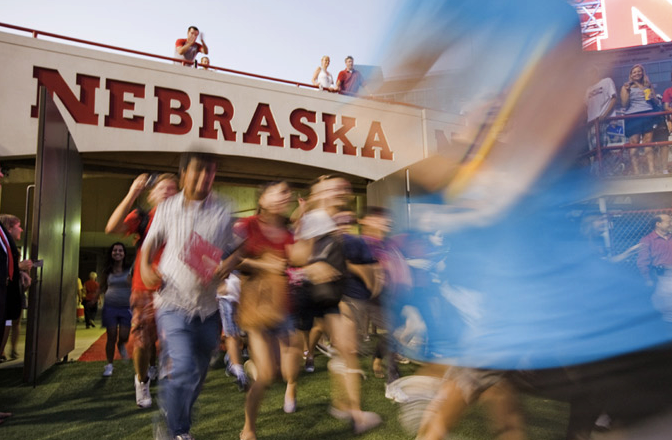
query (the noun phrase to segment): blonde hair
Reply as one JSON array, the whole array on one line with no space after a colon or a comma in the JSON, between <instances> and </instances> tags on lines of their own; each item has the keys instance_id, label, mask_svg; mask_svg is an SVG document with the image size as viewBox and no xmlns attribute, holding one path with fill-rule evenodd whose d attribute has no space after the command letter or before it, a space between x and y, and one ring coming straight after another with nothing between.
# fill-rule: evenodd
<instances>
[{"instance_id":1,"label":"blonde hair","mask_svg":"<svg viewBox=\"0 0 672 440\"><path fill-rule=\"evenodd\" d=\"M629 81L635 82L632 78L632 73L634 69L638 67L642 70L642 75L643 73L641 84L642 84L646 87L651 87L652 85L649 79L645 69L643 65L641 64L634 64L629 73Z\"/></svg>"}]
</instances>

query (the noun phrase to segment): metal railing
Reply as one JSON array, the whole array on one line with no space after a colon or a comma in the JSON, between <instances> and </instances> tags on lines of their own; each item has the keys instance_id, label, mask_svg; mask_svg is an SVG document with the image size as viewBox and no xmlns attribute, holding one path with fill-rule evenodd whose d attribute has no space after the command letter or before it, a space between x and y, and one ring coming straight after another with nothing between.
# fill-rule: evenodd
<instances>
[{"instance_id":1,"label":"metal railing","mask_svg":"<svg viewBox=\"0 0 672 440\"><path fill-rule=\"evenodd\" d=\"M196 60L192 61L165 56L96 42L33 29L0 22L0 28L4 28L11 29L32 34L33 39L43 36L82 44L140 56L172 62L195 67L200 66ZM424 108L417 105L389 100L375 97L344 92L337 92L325 89L323 90L312 84L289 80L226 68L212 65L208 65L207 69L253 78L300 87L334 93L391 104L399 105L416 108Z\"/></svg>"},{"instance_id":2,"label":"metal railing","mask_svg":"<svg viewBox=\"0 0 672 440\"><path fill-rule=\"evenodd\" d=\"M593 121L587 125L589 146L588 151L579 155L579 159L591 158L591 170L597 175L603 177L626 176L636 176L631 168L632 160L639 160L638 155L644 148L651 147L655 149L672 146L672 140L666 124L666 118L672 115L672 111L661 111L641 114L615 116ZM629 139L625 136L624 127L624 121L628 119L636 119L642 117L659 117L659 122L653 132L653 141L636 144L629 143ZM668 157L662 157L662 164L657 163L658 167L662 166L661 175L667 174L668 166ZM658 150L653 152L658 156ZM616 128L610 132L609 128ZM594 143L594 147L589 144Z\"/></svg>"}]
</instances>

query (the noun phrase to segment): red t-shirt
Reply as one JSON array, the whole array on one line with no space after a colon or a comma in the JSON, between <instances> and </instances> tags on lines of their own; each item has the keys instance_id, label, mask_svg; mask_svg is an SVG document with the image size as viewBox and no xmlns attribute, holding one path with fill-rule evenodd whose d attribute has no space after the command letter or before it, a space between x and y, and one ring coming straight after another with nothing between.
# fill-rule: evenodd
<instances>
[{"instance_id":1,"label":"red t-shirt","mask_svg":"<svg viewBox=\"0 0 672 440\"><path fill-rule=\"evenodd\" d=\"M662 99L663 103L667 103L672 104L672 87L671 87L667 89L666 89L663 94L663 98Z\"/></svg>"},{"instance_id":2,"label":"red t-shirt","mask_svg":"<svg viewBox=\"0 0 672 440\"><path fill-rule=\"evenodd\" d=\"M294 239L292 233L286 229L279 236L277 241L273 241L266 237L261 230L259 219L257 215L238 220L234 227L234 232L238 235L246 239L245 244L243 249L246 256L254 258L261 257L265 252L272 251L278 256L287 259L285 246L294 243Z\"/></svg>"},{"instance_id":3,"label":"red t-shirt","mask_svg":"<svg viewBox=\"0 0 672 440\"><path fill-rule=\"evenodd\" d=\"M192 61L195 59L197 54L202 51L202 45L196 42L192 44L192 45L184 54L180 55L177 51L177 49L182 47L187 43L187 39L181 38L183 39L177 39L175 45L176 50L175 53L175 58L183 58L187 60Z\"/></svg>"},{"instance_id":4,"label":"red t-shirt","mask_svg":"<svg viewBox=\"0 0 672 440\"><path fill-rule=\"evenodd\" d=\"M344 70L340 72L337 78L337 82L340 81L340 91L354 94L358 92L363 82L362 77L359 71L353 69L351 72Z\"/></svg>"},{"instance_id":5,"label":"red t-shirt","mask_svg":"<svg viewBox=\"0 0 672 440\"><path fill-rule=\"evenodd\" d=\"M87 292L85 297L86 301L90 301L95 300L96 296L97 291L98 293L99 287L99 283L93 280L89 279L84 284L86 291Z\"/></svg>"},{"instance_id":6,"label":"red t-shirt","mask_svg":"<svg viewBox=\"0 0 672 440\"><path fill-rule=\"evenodd\" d=\"M143 283L140 272L141 248L138 248L136 254L136 260L135 258L132 280L132 291L154 291L160 289L160 284L148 287ZM124 219L124 223L127 229L127 235L138 234L138 239L144 239L144 236L141 236L139 230L142 220L140 213L137 209L128 214L128 216ZM149 218L146 228L145 227L144 235L149 231L156 209L155 207L147 214ZM162 246L157 252L152 263L152 267L157 267L164 249Z\"/></svg>"}]
</instances>

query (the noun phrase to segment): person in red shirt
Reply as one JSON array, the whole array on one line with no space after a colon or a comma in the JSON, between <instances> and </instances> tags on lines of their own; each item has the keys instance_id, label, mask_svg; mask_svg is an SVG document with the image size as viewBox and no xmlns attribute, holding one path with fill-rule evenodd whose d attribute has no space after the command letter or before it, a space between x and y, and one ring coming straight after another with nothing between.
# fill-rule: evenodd
<instances>
[{"instance_id":1,"label":"person in red shirt","mask_svg":"<svg viewBox=\"0 0 672 440\"><path fill-rule=\"evenodd\" d=\"M672 111L672 87L665 89L663 97L662 101L664 106L664 111ZM666 115L666 119L668 130L670 134L669 140L672 140L672 115Z\"/></svg>"},{"instance_id":2,"label":"person in red shirt","mask_svg":"<svg viewBox=\"0 0 672 440\"><path fill-rule=\"evenodd\" d=\"M358 93L359 89L363 87L368 93L362 76L360 72L354 69L354 60L352 56L347 56L345 60L346 69L339 72L335 89L340 93L353 95Z\"/></svg>"},{"instance_id":3,"label":"person in red shirt","mask_svg":"<svg viewBox=\"0 0 672 440\"><path fill-rule=\"evenodd\" d=\"M84 303L86 328L95 327L95 323L94 323L98 308L99 290L99 284L96 280L97 276L96 272L90 272L88 280L84 283L84 287L86 290L86 294Z\"/></svg>"},{"instance_id":4,"label":"person in red shirt","mask_svg":"<svg viewBox=\"0 0 672 440\"><path fill-rule=\"evenodd\" d=\"M286 182L273 182L266 185L261 189L258 204L258 214L241 220L234 227L234 233L245 240L241 250L241 260L238 268L244 277L263 276L264 273L280 276L286 293L288 286L285 272L287 264L287 247L294 243L293 235L288 229L286 215L291 201L292 193ZM298 334L294 329L289 310L285 310L281 322L271 329L259 324L240 324L247 333L250 351L257 373L256 378L247 395L245 406L245 423L240 435L241 440L256 440L256 421L259 408L265 391L273 382L276 376L275 348L280 346L280 361L282 376L287 382L283 411L292 414L296 409L296 387L301 351L301 342ZM244 279L241 294L241 311L245 292Z\"/></svg>"},{"instance_id":5,"label":"person in red shirt","mask_svg":"<svg viewBox=\"0 0 672 440\"><path fill-rule=\"evenodd\" d=\"M140 275L140 257L142 241L150 227L154 214L159 203L178 192L178 182L175 174L167 173L157 176L153 183L147 174L142 174L135 179L128 193L112 214L106 227L106 233L136 234L138 237L136 259L134 264L132 280L132 290L130 302L133 312L131 332L134 338L134 346L133 357L136 375L134 380L136 391L136 402L139 407L144 408L151 406L151 396L149 392L150 379L156 378L156 349L157 333L154 315L153 300L154 292L161 286L146 286L143 282ZM131 210L136 200L148 185L152 186L146 200L151 207L150 211L146 213L139 209ZM158 264L162 252L158 252L153 264Z\"/></svg>"},{"instance_id":6,"label":"person in red shirt","mask_svg":"<svg viewBox=\"0 0 672 440\"><path fill-rule=\"evenodd\" d=\"M176 39L174 58L190 61L194 61L199 51L205 55L209 53L208 48L204 41L203 34L201 34L198 28L194 26L190 26L188 29L188 34L186 39ZM197 43L196 41L200 33L201 44ZM183 65L187 65L187 63L182 63Z\"/></svg>"}]
</instances>

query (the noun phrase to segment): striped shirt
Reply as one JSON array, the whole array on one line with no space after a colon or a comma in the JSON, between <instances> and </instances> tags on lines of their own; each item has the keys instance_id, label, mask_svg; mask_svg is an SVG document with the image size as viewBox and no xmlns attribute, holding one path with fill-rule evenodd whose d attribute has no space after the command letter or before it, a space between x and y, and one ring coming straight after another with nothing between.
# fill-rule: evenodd
<instances>
[{"instance_id":1,"label":"striped shirt","mask_svg":"<svg viewBox=\"0 0 672 440\"><path fill-rule=\"evenodd\" d=\"M204 285L198 275L183 261L181 254L194 231L208 242L224 251L232 240L230 203L211 193L202 201L186 201L182 191L159 205L152 224L143 244L143 251L152 252L165 243L165 248L159 266L163 279L162 286L155 297L154 304L157 309L178 310L185 312L190 319L199 316L202 320L219 311L216 298L217 280Z\"/></svg>"}]
</instances>

